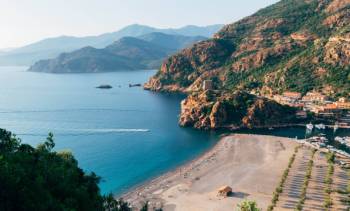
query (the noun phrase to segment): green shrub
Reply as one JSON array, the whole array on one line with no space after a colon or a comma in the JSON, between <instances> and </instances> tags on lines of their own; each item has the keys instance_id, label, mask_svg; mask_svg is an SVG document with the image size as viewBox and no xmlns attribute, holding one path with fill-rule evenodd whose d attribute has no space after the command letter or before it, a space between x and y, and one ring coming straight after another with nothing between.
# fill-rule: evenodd
<instances>
[{"instance_id":1,"label":"green shrub","mask_svg":"<svg viewBox=\"0 0 350 211\"><path fill-rule=\"evenodd\" d=\"M261 209L257 207L257 203L254 201L244 200L246 201L244 201L239 204L238 205L237 207L239 211L261 211Z\"/></svg>"}]
</instances>

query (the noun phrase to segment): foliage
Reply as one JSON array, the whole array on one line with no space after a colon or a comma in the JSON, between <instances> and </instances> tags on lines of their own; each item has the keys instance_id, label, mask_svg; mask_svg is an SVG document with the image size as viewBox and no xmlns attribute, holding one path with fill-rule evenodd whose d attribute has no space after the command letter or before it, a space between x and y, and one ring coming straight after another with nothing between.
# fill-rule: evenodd
<instances>
[{"instance_id":1,"label":"foliage","mask_svg":"<svg viewBox=\"0 0 350 211\"><path fill-rule=\"evenodd\" d=\"M204 41L208 45L195 46L168 59L165 64L171 63L153 78L159 79L162 85L176 84L186 89L199 78L211 80L218 77L221 81L215 84L215 88L219 90L229 90L234 91L239 90L252 91L256 93L270 91L274 94L286 91L294 91L304 93L313 90L322 91L325 87L333 89L328 93L332 97L349 97L350 87L350 66L344 61L349 59L348 55L344 52L345 44L338 44L333 51L332 46L328 45L330 37L345 36L350 30L346 15L340 15L349 11L350 5L333 13L326 12L326 8L331 1L312 1L282 0L277 3L259 11L252 15L232 24L227 25L216 34L215 39ZM305 37L300 39L291 37L298 34ZM337 21L329 25L330 16Z\"/></svg>"},{"instance_id":2,"label":"foliage","mask_svg":"<svg viewBox=\"0 0 350 211\"><path fill-rule=\"evenodd\" d=\"M331 198L332 188L331 188L333 180L332 179L333 173L334 175L334 171L335 153L333 152L328 152L326 156L328 164L328 167L326 176L324 180L325 184L326 184L324 189L325 195L325 197L323 205L326 209L329 209L332 205L333 203Z\"/></svg>"},{"instance_id":3,"label":"foliage","mask_svg":"<svg viewBox=\"0 0 350 211\"><path fill-rule=\"evenodd\" d=\"M260 207L259 209L256 202L254 201L244 200L246 201L244 201L239 204L238 205L237 207L239 211L261 211Z\"/></svg>"},{"instance_id":4,"label":"foliage","mask_svg":"<svg viewBox=\"0 0 350 211\"><path fill-rule=\"evenodd\" d=\"M147 205L150 204L146 201L140 210L141 211L148 211L149 206Z\"/></svg>"},{"instance_id":5,"label":"foliage","mask_svg":"<svg viewBox=\"0 0 350 211\"><path fill-rule=\"evenodd\" d=\"M108 195L103 197L103 206L105 211L132 211L132 210L129 204L122 199L115 200L112 194L110 194Z\"/></svg>"},{"instance_id":6,"label":"foliage","mask_svg":"<svg viewBox=\"0 0 350 211\"><path fill-rule=\"evenodd\" d=\"M29 211L54 210L77 210L88 211L90 210L127 211L131 210L128 204L122 200L115 200L112 195L105 196L101 196L98 185L100 178L93 173L88 174L78 167L78 163L70 152L56 152L52 151L55 145L52 132L49 134L46 140L35 148L27 144L22 144L20 139L16 138L12 133L0 128L0 210L5 211L9 211L24 210Z\"/></svg>"}]
</instances>

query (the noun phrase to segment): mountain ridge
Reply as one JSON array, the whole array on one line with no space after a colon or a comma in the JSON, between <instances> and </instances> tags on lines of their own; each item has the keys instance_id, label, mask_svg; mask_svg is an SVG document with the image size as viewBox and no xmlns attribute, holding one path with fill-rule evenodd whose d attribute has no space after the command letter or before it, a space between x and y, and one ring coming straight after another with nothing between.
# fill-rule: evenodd
<instances>
[{"instance_id":1,"label":"mountain ridge","mask_svg":"<svg viewBox=\"0 0 350 211\"><path fill-rule=\"evenodd\" d=\"M201 128L215 128L230 125L239 126L238 122L230 122L230 111L238 106L231 106L227 99L235 98L237 91L250 93L256 96L269 97L288 91L299 92L303 95L311 91L317 91L334 99L341 97L350 98L350 0L282 0L234 23L224 26L213 38L197 43L165 60L157 74L144 85L145 89L156 91L185 92L189 95L182 105L180 124L185 126L188 119L191 123L190 126ZM256 104L260 106L249 107L255 103L239 102L241 106L247 108L241 115L245 116L257 108L262 112L273 107L270 101L266 100ZM204 92L203 85L205 81L211 82L210 88L219 93L214 97L201 97ZM210 117L220 116L219 124L210 124ZM255 115L253 122L263 122L260 115ZM260 98L251 98L257 102ZM268 126L266 122L260 126ZM223 105L215 108L216 104Z\"/></svg>"},{"instance_id":2,"label":"mountain ridge","mask_svg":"<svg viewBox=\"0 0 350 211\"><path fill-rule=\"evenodd\" d=\"M53 37L41 40L37 42L20 47L7 52L3 52L0 56L0 65L31 65L37 60L53 58L59 55L60 53L72 51L87 46L91 46L97 48L103 48L123 37L127 36L131 36L135 37L154 32L160 32L168 34L172 34L188 36L201 36L210 37L222 27L221 24L199 27L187 26L175 29L164 29L156 28L144 25L134 24L125 27L115 32L109 32L94 36L79 37L62 35L63 36Z\"/></svg>"},{"instance_id":3,"label":"mountain ridge","mask_svg":"<svg viewBox=\"0 0 350 211\"><path fill-rule=\"evenodd\" d=\"M122 70L149 69L154 69L158 68L164 58L177 51L191 44L199 41L205 39L204 37L190 37L179 35L172 35L155 32L138 37L124 37L102 49L98 49L90 46L79 49L69 53L63 53L54 59L42 60L37 62L29 68L29 71L56 73L73 73L96 72L102 72Z\"/></svg>"}]
</instances>

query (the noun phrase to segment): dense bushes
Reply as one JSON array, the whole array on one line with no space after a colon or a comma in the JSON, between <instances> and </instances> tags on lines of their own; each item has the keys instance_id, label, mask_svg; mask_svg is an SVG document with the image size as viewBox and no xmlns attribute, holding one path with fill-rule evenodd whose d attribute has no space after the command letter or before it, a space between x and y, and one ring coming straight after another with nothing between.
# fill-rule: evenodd
<instances>
[{"instance_id":1,"label":"dense bushes","mask_svg":"<svg viewBox=\"0 0 350 211\"><path fill-rule=\"evenodd\" d=\"M100 180L94 173L86 174L78 167L77 162L71 153L67 152L57 153L52 151L54 145L52 133L50 134L45 142L34 148L26 144L21 144L20 140L7 131L0 129L0 210L98 210L103 210L103 198L100 194L98 184Z\"/></svg>"},{"instance_id":2,"label":"dense bushes","mask_svg":"<svg viewBox=\"0 0 350 211\"><path fill-rule=\"evenodd\" d=\"M77 210L82 211L87 211L91 210L96 211L102 210L115 211L131 211L129 204L121 200L115 200L112 195L105 196L101 196L98 185L100 178L93 173L87 174L78 167L78 163L70 152L56 152L52 151L55 145L52 133L47 137L46 141L35 148L27 144L22 144L20 140L6 130L0 129L0 211L11 211L24 210L29 211L33 210L38 211L46 210L55 211L66 210L73 211Z\"/></svg>"},{"instance_id":3,"label":"dense bushes","mask_svg":"<svg viewBox=\"0 0 350 211\"><path fill-rule=\"evenodd\" d=\"M261 211L260 207L259 209L256 202L254 201L244 200L246 201L244 201L239 204L238 204L237 208L238 206L238 211Z\"/></svg>"}]
</instances>

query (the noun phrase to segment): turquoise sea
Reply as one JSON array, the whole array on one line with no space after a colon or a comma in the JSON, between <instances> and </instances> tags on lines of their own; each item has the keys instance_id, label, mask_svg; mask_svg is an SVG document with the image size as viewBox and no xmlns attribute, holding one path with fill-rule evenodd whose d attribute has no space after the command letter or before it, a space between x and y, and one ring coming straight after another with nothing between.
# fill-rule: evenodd
<instances>
[{"instance_id":1,"label":"turquoise sea","mask_svg":"<svg viewBox=\"0 0 350 211\"><path fill-rule=\"evenodd\" d=\"M133 186L178 166L206 151L217 141L217 136L213 133L181 128L177 125L180 103L184 96L178 95L167 95L145 91L140 87L129 88L128 83L144 83L156 71L129 71L113 73L87 74L51 74L26 72L26 67L1 67L0 72L0 128L8 129L18 135L24 142L36 145L45 139L46 135L51 131L55 134L56 150L68 149L72 151L83 169L96 172L103 180L100 186L103 193L112 192L118 194ZM95 87L102 84L110 84L115 88L108 90L95 89Z\"/></svg>"},{"instance_id":2,"label":"turquoise sea","mask_svg":"<svg viewBox=\"0 0 350 211\"><path fill-rule=\"evenodd\" d=\"M51 74L26 72L26 67L0 67L0 128L8 129L16 134L25 142L35 146L44 140L49 132L53 132L55 136L56 150L71 150L79 162L80 167L87 171L92 171L102 177L100 187L103 193L111 193L120 194L132 187L146 181L178 166L196 157L212 147L219 140L219 134L225 133L225 131L218 132L202 131L179 127L177 123L180 110L180 101L185 97L181 95L170 95L150 92L138 87L129 88L129 83L145 83L156 71L143 70L137 71L124 71L113 73L85 74ZM246 131L238 131L245 133L253 133L302 138L305 138L305 128L290 128L285 129ZM335 133L330 130L320 132L325 133L331 140L335 135L350 136L349 130L339 130ZM110 84L115 88L108 90L95 89L102 84Z\"/></svg>"}]
</instances>

